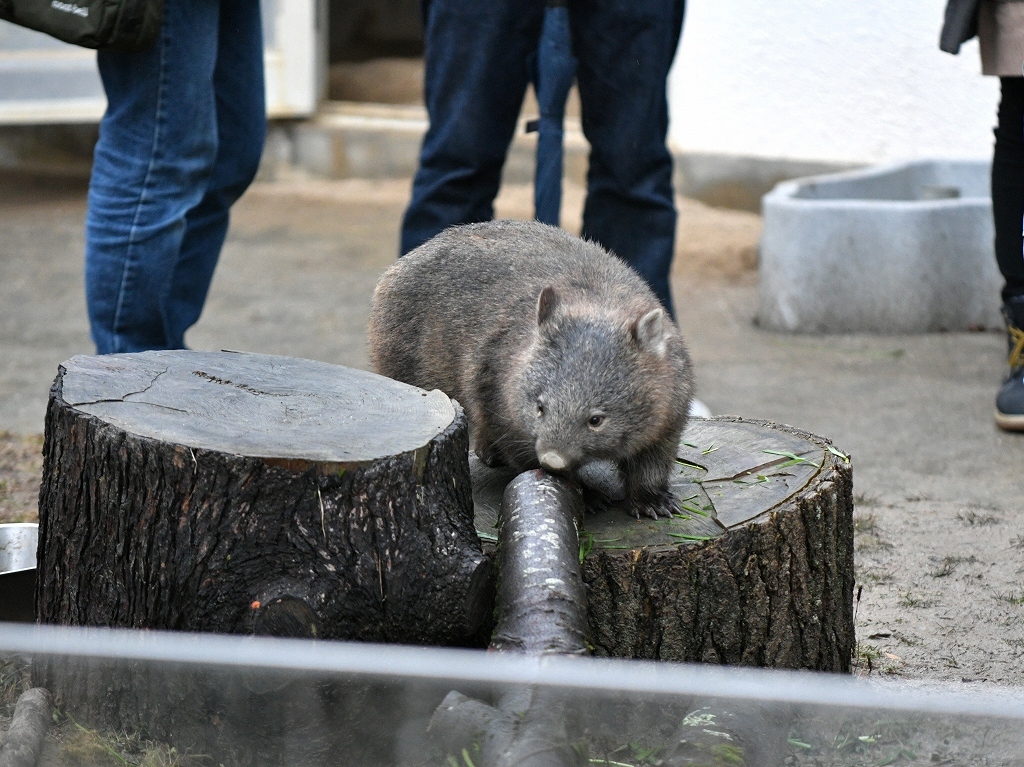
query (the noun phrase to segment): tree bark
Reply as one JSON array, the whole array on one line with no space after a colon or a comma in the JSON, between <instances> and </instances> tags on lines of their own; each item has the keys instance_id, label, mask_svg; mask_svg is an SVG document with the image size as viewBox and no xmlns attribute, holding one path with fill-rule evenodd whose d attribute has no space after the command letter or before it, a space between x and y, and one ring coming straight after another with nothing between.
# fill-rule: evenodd
<instances>
[{"instance_id":1,"label":"tree bark","mask_svg":"<svg viewBox=\"0 0 1024 767\"><path fill-rule=\"evenodd\" d=\"M635 520L619 507L585 517L581 540L588 606L588 637L596 655L848 672L854 644L852 597L854 588L851 460L823 438L787 426L732 417L693 419L680 444L678 471L671 484L684 512L672 520ZM477 527L485 541L491 540L506 476L472 461Z\"/></svg>"},{"instance_id":2,"label":"tree bark","mask_svg":"<svg viewBox=\"0 0 1024 767\"><path fill-rule=\"evenodd\" d=\"M428 393L371 374L310 361L237 353L152 352L102 357L76 357L61 366L48 407L41 496L37 615L43 623L238 633L273 633L274 622L286 621L283 633L358 640L450 645L469 643L491 613L492 569L474 534L468 473L466 420L461 409L439 392ZM292 625L302 613L306 628Z\"/></svg>"}]
</instances>

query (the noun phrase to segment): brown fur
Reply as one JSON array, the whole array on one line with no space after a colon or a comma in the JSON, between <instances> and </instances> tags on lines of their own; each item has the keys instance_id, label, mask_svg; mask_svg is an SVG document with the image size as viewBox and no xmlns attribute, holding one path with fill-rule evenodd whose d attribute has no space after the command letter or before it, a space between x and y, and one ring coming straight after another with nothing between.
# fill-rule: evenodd
<instances>
[{"instance_id":1,"label":"brown fur","mask_svg":"<svg viewBox=\"0 0 1024 767\"><path fill-rule=\"evenodd\" d=\"M371 361L378 373L427 389L440 389L461 403L468 413L474 448L483 461L524 470L541 465L578 478L598 463L612 464L620 471L630 509L638 516L670 515L676 507L668 490L668 480L694 388L689 358L679 333L643 280L623 263L598 246L537 222L498 221L450 228L400 260L383 275L376 288L369 327Z\"/></svg>"}]
</instances>

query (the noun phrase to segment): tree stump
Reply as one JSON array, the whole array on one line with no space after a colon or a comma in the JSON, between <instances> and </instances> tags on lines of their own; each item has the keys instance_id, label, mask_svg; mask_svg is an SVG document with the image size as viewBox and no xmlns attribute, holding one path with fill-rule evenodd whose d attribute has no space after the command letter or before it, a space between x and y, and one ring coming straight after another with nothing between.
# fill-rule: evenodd
<instances>
[{"instance_id":1,"label":"tree stump","mask_svg":"<svg viewBox=\"0 0 1024 767\"><path fill-rule=\"evenodd\" d=\"M493 570L475 535L467 460L467 425L462 409L440 392L426 392L373 374L312 361L252 354L177 351L73 358L61 366L48 405L41 494L37 614L40 622L207 632L255 633L424 644L467 645L491 616Z\"/></svg>"},{"instance_id":2,"label":"tree stump","mask_svg":"<svg viewBox=\"0 0 1024 767\"><path fill-rule=\"evenodd\" d=\"M670 520L637 520L618 507L586 516L581 537L583 576L587 589L589 640L596 654L619 657L736 664L848 672L854 644L852 604L853 584L852 470L849 459L823 438L785 426L731 417L692 420L680 443L677 473L671 485L684 513ZM472 460L477 529L484 541L495 541L494 525L508 475Z\"/></svg>"}]
</instances>

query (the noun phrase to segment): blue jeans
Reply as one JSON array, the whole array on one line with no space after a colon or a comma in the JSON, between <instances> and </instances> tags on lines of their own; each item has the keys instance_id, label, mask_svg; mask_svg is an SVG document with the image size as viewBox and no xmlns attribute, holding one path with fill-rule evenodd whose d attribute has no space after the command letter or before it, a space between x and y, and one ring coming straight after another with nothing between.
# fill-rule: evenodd
<instances>
[{"instance_id":1,"label":"blue jeans","mask_svg":"<svg viewBox=\"0 0 1024 767\"><path fill-rule=\"evenodd\" d=\"M161 35L154 47L142 53L99 52L98 64L108 102L95 152L88 201L85 266L86 297L93 341L99 354L184 348L184 333L200 316L228 226L229 209L253 180L260 160L266 128L260 3L255 0L168 0Z\"/></svg>"},{"instance_id":2,"label":"blue jeans","mask_svg":"<svg viewBox=\"0 0 1024 767\"><path fill-rule=\"evenodd\" d=\"M670 313L669 272L673 252L676 218L672 185L672 157L665 144L668 124L666 81L682 28L685 0L569 0L569 9L574 53L578 60L577 80L582 106L582 126L591 148L582 236L596 241L618 255L644 277ZM401 251L403 255L450 225L491 220L503 166L529 79L527 59L536 48L545 5L544 0L424 0L426 66L425 94L430 123L423 145L411 200L402 224Z\"/></svg>"}]
</instances>

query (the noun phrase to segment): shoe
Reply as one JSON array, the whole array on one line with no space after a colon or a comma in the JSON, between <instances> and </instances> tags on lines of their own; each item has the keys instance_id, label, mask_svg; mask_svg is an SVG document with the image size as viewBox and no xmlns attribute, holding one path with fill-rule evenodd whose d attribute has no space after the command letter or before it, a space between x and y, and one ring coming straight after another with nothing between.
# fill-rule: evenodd
<instances>
[{"instance_id":1,"label":"shoe","mask_svg":"<svg viewBox=\"0 0 1024 767\"><path fill-rule=\"evenodd\" d=\"M995 413L995 422L1001 429L1012 431L1024 431L1024 295L1010 299L1003 305L1003 313L1007 328L1008 338L1008 360L1010 368L1010 374L1005 380L997 395Z\"/></svg>"}]
</instances>

